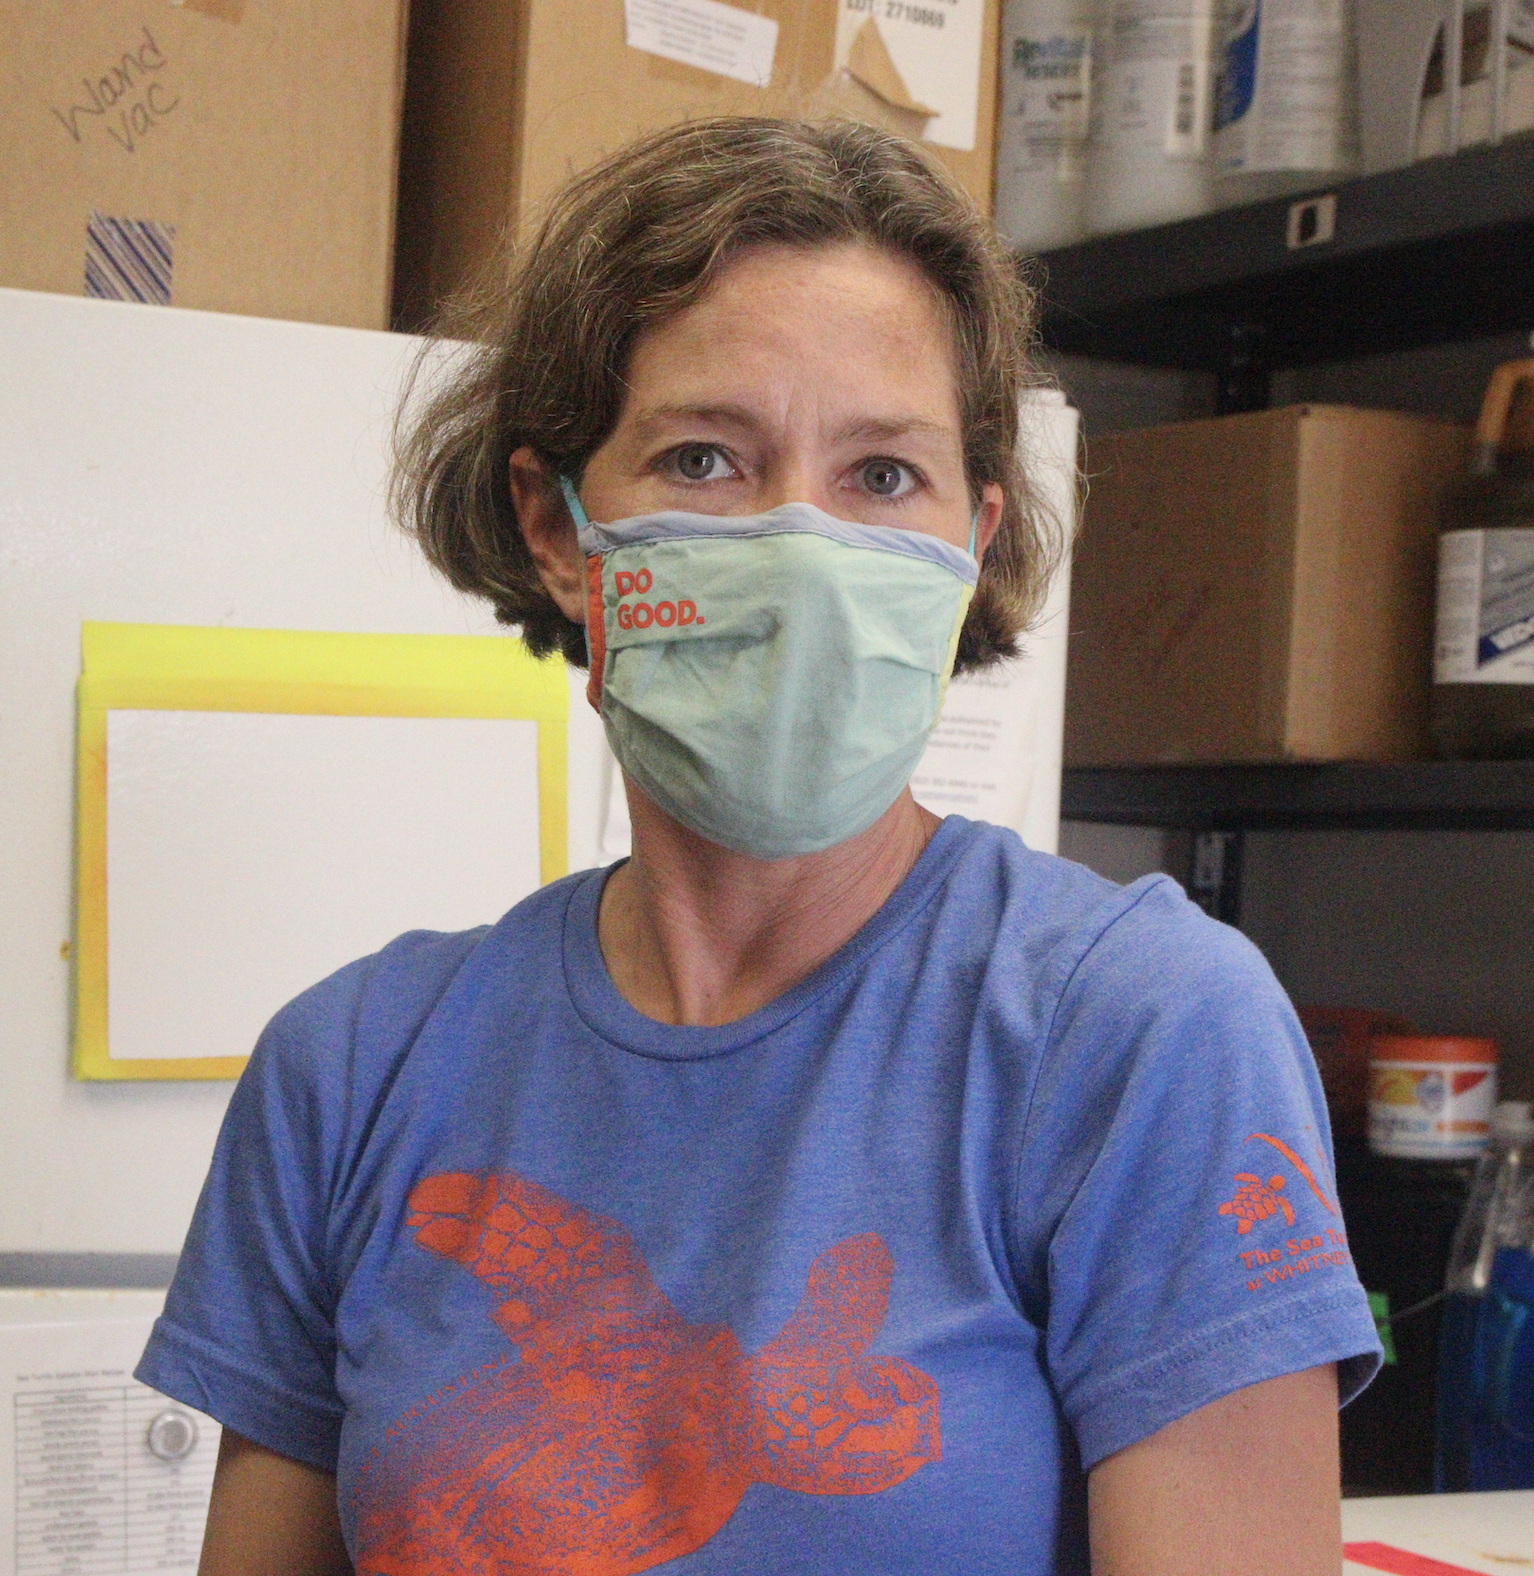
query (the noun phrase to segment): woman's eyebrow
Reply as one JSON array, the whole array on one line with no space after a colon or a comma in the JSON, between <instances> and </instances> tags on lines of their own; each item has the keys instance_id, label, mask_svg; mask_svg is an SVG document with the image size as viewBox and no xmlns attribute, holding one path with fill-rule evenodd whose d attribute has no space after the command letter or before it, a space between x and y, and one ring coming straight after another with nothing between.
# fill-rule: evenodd
<instances>
[{"instance_id":1,"label":"woman's eyebrow","mask_svg":"<svg viewBox=\"0 0 1534 1576\"><path fill-rule=\"evenodd\" d=\"M657 430L678 423L698 422L741 429L758 427L761 420L743 406L724 404L662 404L647 408L636 416L633 425L635 433L641 438L647 438Z\"/></svg>"},{"instance_id":2,"label":"woman's eyebrow","mask_svg":"<svg viewBox=\"0 0 1534 1576\"><path fill-rule=\"evenodd\" d=\"M834 431L831 436L836 443L857 440L868 441L885 441L914 436L930 436L949 437L954 429L948 424L915 414L880 417L872 416L855 418Z\"/></svg>"},{"instance_id":3,"label":"woman's eyebrow","mask_svg":"<svg viewBox=\"0 0 1534 1576\"><path fill-rule=\"evenodd\" d=\"M712 404L664 404L650 407L638 414L634 421L634 430L641 440L674 423L698 422L739 429L759 429L762 424L760 415L743 406L727 403ZM883 416L866 415L852 418L830 432L832 442L865 441L886 441L913 436L949 437L953 430L951 425L912 413Z\"/></svg>"}]
</instances>

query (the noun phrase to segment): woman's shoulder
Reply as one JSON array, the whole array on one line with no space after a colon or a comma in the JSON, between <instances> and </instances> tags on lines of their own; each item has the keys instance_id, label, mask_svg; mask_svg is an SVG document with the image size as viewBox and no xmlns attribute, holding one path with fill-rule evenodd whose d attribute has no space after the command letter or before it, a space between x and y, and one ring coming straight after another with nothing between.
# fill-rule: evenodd
<instances>
[{"instance_id":1,"label":"woman's shoulder","mask_svg":"<svg viewBox=\"0 0 1534 1576\"><path fill-rule=\"evenodd\" d=\"M380 1077L413 1047L426 1023L455 1005L468 1010L486 987L505 984L507 975L542 969L539 952L558 947L563 916L573 889L596 872L583 872L549 884L528 895L497 921L457 932L415 930L399 935L376 952L343 966L294 998L276 1013L259 1040L252 1063L282 1063L287 1075L309 1082L345 1077L348 1083Z\"/></svg>"},{"instance_id":2,"label":"woman's shoulder","mask_svg":"<svg viewBox=\"0 0 1534 1576\"><path fill-rule=\"evenodd\" d=\"M1151 872L1125 885L1115 882L1070 859L1028 848L1013 830L983 823L965 826L965 844L949 878L950 902L987 911L993 954L1018 959L1033 977L1053 979L1058 989L1130 988L1136 997L1188 990L1211 982L1272 978L1263 957L1241 933L1204 913L1168 874Z\"/></svg>"}]
</instances>

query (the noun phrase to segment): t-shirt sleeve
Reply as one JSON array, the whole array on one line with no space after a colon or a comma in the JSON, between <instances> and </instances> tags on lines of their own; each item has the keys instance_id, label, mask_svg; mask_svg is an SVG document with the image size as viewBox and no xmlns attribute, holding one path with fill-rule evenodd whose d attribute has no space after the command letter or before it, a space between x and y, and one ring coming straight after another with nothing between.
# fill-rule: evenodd
<instances>
[{"instance_id":1,"label":"t-shirt sleeve","mask_svg":"<svg viewBox=\"0 0 1534 1576\"><path fill-rule=\"evenodd\" d=\"M1335 1361L1344 1402L1365 1385L1378 1366L1380 1348L1366 1298L1355 1276L1336 1196L1329 1129L1314 1061L1292 1009L1261 955L1238 933L1205 917L1167 880L1131 888L1119 913L1081 957L1059 997L1048 1047L1027 1118L1016 1201L1021 1260L1042 1289L1049 1370L1087 1468L1188 1413L1246 1385Z\"/></svg>"},{"instance_id":2,"label":"t-shirt sleeve","mask_svg":"<svg viewBox=\"0 0 1534 1576\"><path fill-rule=\"evenodd\" d=\"M162 1317L157 1321L136 1375L143 1382L216 1418L219 1422L269 1449L327 1471L335 1472L342 1410L335 1383L334 1288L326 1245L329 1209L342 1147L339 1134L346 1117L346 1079L357 1000L369 962L342 970L283 1009L264 1032L231 1100Z\"/></svg>"}]
</instances>

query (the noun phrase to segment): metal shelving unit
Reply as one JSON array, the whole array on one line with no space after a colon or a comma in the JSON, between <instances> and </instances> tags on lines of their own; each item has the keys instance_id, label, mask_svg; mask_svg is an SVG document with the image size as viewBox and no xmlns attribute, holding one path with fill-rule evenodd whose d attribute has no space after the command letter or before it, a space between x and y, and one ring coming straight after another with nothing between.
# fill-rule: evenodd
<instances>
[{"instance_id":1,"label":"metal shelving unit","mask_svg":"<svg viewBox=\"0 0 1534 1576\"><path fill-rule=\"evenodd\" d=\"M1223 411L1266 406L1268 375L1279 368L1527 329L1534 323L1534 134L1338 184L1309 195L1244 206L1165 226L1096 239L1045 254L1030 264L1044 289L1043 339L1055 351L1142 364L1220 373Z\"/></svg>"},{"instance_id":2,"label":"metal shelving unit","mask_svg":"<svg viewBox=\"0 0 1534 1576\"><path fill-rule=\"evenodd\" d=\"M1078 768L1065 770L1062 787L1062 816L1067 819L1204 832L1241 832L1251 830L1534 830L1534 761L1434 761L1393 764L1303 764Z\"/></svg>"},{"instance_id":3,"label":"metal shelving unit","mask_svg":"<svg viewBox=\"0 0 1534 1576\"><path fill-rule=\"evenodd\" d=\"M1062 819L1165 829L1188 833L1185 883L1192 897L1216 917L1236 925L1240 919L1245 834L1257 830L1534 830L1534 761L1456 762L1435 761L1393 764L1356 763L1073 768L1062 774Z\"/></svg>"},{"instance_id":4,"label":"metal shelving unit","mask_svg":"<svg viewBox=\"0 0 1534 1576\"><path fill-rule=\"evenodd\" d=\"M1056 351L1138 364L1215 372L1221 412L1265 408L1272 373L1278 369L1517 331L1534 327L1534 135L1295 197L1060 249L1031 264L1043 289L1045 343ZM1178 838L1189 894L1216 917L1239 924L1245 838L1257 830L1534 831L1534 761L1432 762L1396 764L1284 764L1068 769L1062 783L1062 816L1071 820L1168 829ZM1354 1235L1360 1268L1374 1287L1392 1286L1409 1305L1434 1291L1460 1198L1402 1194L1399 1177L1372 1180L1367 1163L1348 1169L1346 1147L1339 1150L1339 1185L1349 1210L1379 1189L1387 1205L1363 1211L1374 1221L1403 1216L1415 1253L1398 1263L1399 1234ZM1409 1434L1391 1435L1408 1416L1430 1416L1432 1367L1437 1341L1436 1315L1400 1330L1402 1363L1344 1419L1345 1456L1393 1482L1417 1446ZM1368 1457L1379 1442L1399 1447L1386 1467ZM1421 1288L1407 1291L1405 1277L1432 1264Z\"/></svg>"},{"instance_id":5,"label":"metal shelving unit","mask_svg":"<svg viewBox=\"0 0 1534 1576\"><path fill-rule=\"evenodd\" d=\"M1523 330L1534 324L1534 133L1292 197L1234 208L1177 223L1091 240L1023 263L1043 292L1042 338L1052 351L1145 365L1216 372L1222 413L1267 407L1270 375L1281 368ZM1344 764L1078 769L1064 773L1062 815L1067 819L1170 828L1189 834L1188 887L1210 913L1238 922L1243 835L1256 829L1534 830L1534 762L1428 762L1395 765Z\"/></svg>"}]
</instances>

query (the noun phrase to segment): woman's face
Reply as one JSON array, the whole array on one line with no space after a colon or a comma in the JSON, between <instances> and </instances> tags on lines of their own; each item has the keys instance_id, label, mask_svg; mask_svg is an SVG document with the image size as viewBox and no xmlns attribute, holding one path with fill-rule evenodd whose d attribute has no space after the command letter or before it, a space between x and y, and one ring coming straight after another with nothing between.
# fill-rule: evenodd
<instances>
[{"instance_id":1,"label":"woman's face","mask_svg":"<svg viewBox=\"0 0 1534 1576\"><path fill-rule=\"evenodd\" d=\"M759 247L738 257L704 298L639 340L632 356L626 401L614 432L587 464L580 491L588 516L601 522L672 509L719 515L755 514L789 501L809 502L840 519L925 532L963 547L969 541L972 506L966 485L951 335L932 289L912 263L864 244L816 248ZM975 551L982 554L1000 520L1002 488L988 483L983 489Z\"/></svg>"}]
</instances>

